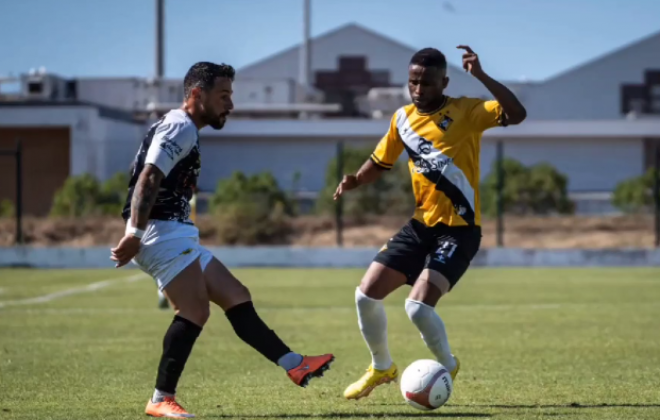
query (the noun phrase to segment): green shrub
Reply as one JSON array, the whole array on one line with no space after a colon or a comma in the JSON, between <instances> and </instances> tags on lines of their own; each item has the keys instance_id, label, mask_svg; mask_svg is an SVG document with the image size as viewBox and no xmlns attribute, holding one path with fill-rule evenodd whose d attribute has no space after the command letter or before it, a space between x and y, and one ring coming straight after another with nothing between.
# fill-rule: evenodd
<instances>
[{"instance_id":1,"label":"green shrub","mask_svg":"<svg viewBox=\"0 0 660 420\"><path fill-rule=\"evenodd\" d=\"M653 205L654 170L650 168L646 173L638 177L633 178L620 182L615 188L613 193L612 204L621 211L628 213L636 213L650 210Z\"/></svg>"},{"instance_id":2,"label":"green shrub","mask_svg":"<svg viewBox=\"0 0 660 420\"><path fill-rule=\"evenodd\" d=\"M15 215L15 208L13 200L5 199L0 201L0 218L13 218Z\"/></svg>"},{"instance_id":3,"label":"green shrub","mask_svg":"<svg viewBox=\"0 0 660 420\"><path fill-rule=\"evenodd\" d=\"M284 243L291 232L290 217L294 215L293 206L285 193L278 185L272 174L266 172L247 177L243 172L234 172L232 176L219 182L215 192L210 201L210 210L217 224L217 230L218 238L222 243L246 245Z\"/></svg>"},{"instance_id":4,"label":"green shrub","mask_svg":"<svg viewBox=\"0 0 660 420\"><path fill-rule=\"evenodd\" d=\"M504 172L503 205L505 213L519 215L533 214L537 215L560 214L571 214L574 210L574 205L568 197L567 188L568 178L546 162L527 167L515 159L505 158L502 163ZM491 171L480 185L481 201L481 209L484 216L494 217L497 213L497 162L493 162Z\"/></svg>"},{"instance_id":5,"label":"green shrub","mask_svg":"<svg viewBox=\"0 0 660 420\"><path fill-rule=\"evenodd\" d=\"M104 215L119 215L123 206L126 195L128 180L128 175L119 172L102 184L92 174L85 174L69 177L61 188L56 192L51 210L51 216L70 217L78 217Z\"/></svg>"},{"instance_id":6,"label":"green shrub","mask_svg":"<svg viewBox=\"0 0 660 420\"><path fill-rule=\"evenodd\" d=\"M411 179L407 163L398 162L390 171L386 171L376 182L349 192L343 196L343 210L345 216L358 220L368 215L410 215L414 211L415 201L412 192ZM325 187L321 192L316 204L317 212L323 214L334 214L336 207L336 202L332 199L339 182L337 175L337 160L336 156L329 162L326 172ZM346 147L344 151L343 160L343 174L355 174L368 158L372 152L374 148L352 148Z\"/></svg>"}]
</instances>

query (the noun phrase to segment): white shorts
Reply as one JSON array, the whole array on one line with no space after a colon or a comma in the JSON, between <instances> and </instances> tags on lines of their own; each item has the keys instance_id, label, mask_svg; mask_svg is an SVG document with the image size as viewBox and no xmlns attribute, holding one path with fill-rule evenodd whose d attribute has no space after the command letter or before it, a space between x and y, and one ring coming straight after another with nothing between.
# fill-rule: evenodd
<instances>
[{"instance_id":1,"label":"white shorts","mask_svg":"<svg viewBox=\"0 0 660 420\"><path fill-rule=\"evenodd\" d=\"M153 277L161 291L184 269L198 258L203 272L213 257L212 253L199 244L199 230L196 226L173 221L150 220L143 236L139 253L134 257L133 262L143 271Z\"/></svg>"}]
</instances>

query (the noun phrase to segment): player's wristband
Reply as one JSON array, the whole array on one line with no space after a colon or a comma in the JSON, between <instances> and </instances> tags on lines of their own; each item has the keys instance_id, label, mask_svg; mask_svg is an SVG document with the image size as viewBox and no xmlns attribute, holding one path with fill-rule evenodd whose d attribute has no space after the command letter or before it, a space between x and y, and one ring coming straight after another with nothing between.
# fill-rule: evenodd
<instances>
[{"instance_id":1,"label":"player's wristband","mask_svg":"<svg viewBox=\"0 0 660 420\"><path fill-rule=\"evenodd\" d=\"M139 238L141 239L144 235L145 231L134 227L128 227L127 232L125 233L133 235L134 237Z\"/></svg>"}]
</instances>

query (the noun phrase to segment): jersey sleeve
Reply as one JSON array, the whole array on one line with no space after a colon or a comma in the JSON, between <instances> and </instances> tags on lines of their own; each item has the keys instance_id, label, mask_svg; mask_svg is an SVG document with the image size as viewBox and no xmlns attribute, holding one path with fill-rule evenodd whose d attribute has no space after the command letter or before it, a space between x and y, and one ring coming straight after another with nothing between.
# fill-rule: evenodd
<instances>
[{"instance_id":1,"label":"jersey sleeve","mask_svg":"<svg viewBox=\"0 0 660 420\"><path fill-rule=\"evenodd\" d=\"M190 152L195 144L197 139L196 134L191 125L179 122L173 122L169 123L164 123L158 126L155 133L145 159L145 164L151 164L157 167L167 176L174 166Z\"/></svg>"},{"instance_id":2,"label":"jersey sleeve","mask_svg":"<svg viewBox=\"0 0 660 420\"><path fill-rule=\"evenodd\" d=\"M400 137L397 126L397 114L395 113L391 120L389 128L386 134L381 139L377 145L370 158L373 163L382 168L387 170L391 169L402 152L404 148L402 139Z\"/></svg>"},{"instance_id":3,"label":"jersey sleeve","mask_svg":"<svg viewBox=\"0 0 660 420\"><path fill-rule=\"evenodd\" d=\"M482 131L499 126L507 126L506 115L498 101L494 100L490 100L472 99L469 104L469 117L476 131Z\"/></svg>"}]
</instances>

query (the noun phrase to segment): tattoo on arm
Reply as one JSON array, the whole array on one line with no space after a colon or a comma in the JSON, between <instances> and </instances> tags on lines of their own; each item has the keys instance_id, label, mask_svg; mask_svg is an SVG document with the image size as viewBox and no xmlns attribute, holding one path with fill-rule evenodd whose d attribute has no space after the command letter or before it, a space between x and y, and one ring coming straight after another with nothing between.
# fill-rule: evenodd
<instances>
[{"instance_id":1,"label":"tattoo on arm","mask_svg":"<svg viewBox=\"0 0 660 420\"><path fill-rule=\"evenodd\" d=\"M146 228L149 218L151 210L155 202L160 186L164 174L156 167L152 165L146 165L139 177L134 190L131 203L131 225L142 230Z\"/></svg>"}]
</instances>

